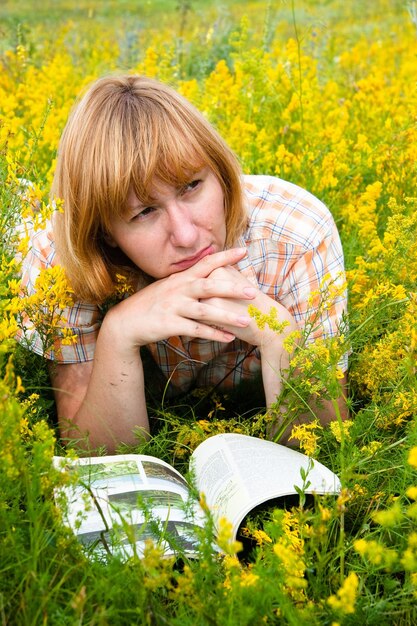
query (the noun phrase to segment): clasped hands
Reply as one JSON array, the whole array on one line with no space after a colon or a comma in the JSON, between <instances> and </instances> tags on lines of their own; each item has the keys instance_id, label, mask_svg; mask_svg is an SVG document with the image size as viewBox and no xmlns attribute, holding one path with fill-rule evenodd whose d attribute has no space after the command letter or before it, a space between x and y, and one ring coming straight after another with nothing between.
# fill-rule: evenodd
<instances>
[{"instance_id":1,"label":"clasped hands","mask_svg":"<svg viewBox=\"0 0 417 626\"><path fill-rule=\"evenodd\" d=\"M247 254L246 248L234 248L206 256L190 268L155 281L112 308L107 315L107 324L111 324L119 342L119 346L138 346L180 335L208 339L213 341L230 342L236 337L250 344L258 347L274 339L275 334L268 329L261 331L248 312L249 303L258 308L264 313L269 313L272 306L278 308L278 318L293 321L290 314L286 309L255 286L233 266Z\"/></svg>"}]
</instances>

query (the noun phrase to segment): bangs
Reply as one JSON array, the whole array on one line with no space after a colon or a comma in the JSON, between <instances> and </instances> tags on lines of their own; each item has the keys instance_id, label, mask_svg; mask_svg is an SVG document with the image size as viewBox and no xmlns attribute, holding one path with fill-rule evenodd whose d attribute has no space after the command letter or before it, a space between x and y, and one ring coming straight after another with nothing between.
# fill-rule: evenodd
<instances>
[{"instance_id":1,"label":"bangs","mask_svg":"<svg viewBox=\"0 0 417 626\"><path fill-rule=\"evenodd\" d=\"M163 113L159 111L159 115L153 115L148 121L147 127L152 129L150 133L152 140L143 139L144 128L145 124L141 124L142 128L138 136L136 133L135 140L140 139L133 148L135 157L130 169L129 186L142 204L147 204L152 198L152 191L160 184L164 184L179 187L187 183L194 174L209 164L209 159L199 141L190 128L184 127L179 127L178 120L173 118L165 111Z\"/></svg>"},{"instance_id":2,"label":"bangs","mask_svg":"<svg viewBox=\"0 0 417 626\"><path fill-rule=\"evenodd\" d=\"M130 180L129 191L132 189L140 202L144 205L151 203L153 200L153 194L160 184L164 185L168 185L179 188L188 183L193 176L207 165L208 160L201 150L198 150L193 147L186 146L185 142L180 142L175 146L169 146L164 145L160 146L155 146L155 158L153 158L147 163L143 163L136 161L132 168Z\"/></svg>"}]
</instances>

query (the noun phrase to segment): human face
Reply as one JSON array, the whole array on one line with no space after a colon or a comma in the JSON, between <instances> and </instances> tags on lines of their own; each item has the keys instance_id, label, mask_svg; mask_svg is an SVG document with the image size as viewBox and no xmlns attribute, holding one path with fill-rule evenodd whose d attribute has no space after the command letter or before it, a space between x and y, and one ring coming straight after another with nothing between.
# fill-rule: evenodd
<instances>
[{"instance_id":1,"label":"human face","mask_svg":"<svg viewBox=\"0 0 417 626\"><path fill-rule=\"evenodd\" d=\"M152 202L148 205L143 205L131 189L128 199L128 210L123 217L112 218L110 232L110 244L119 247L139 269L155 279L160 279L189 268L205 256L224 250L226 231L224 208L224 196L220 183L210 168L206 167L191 176L188 183L178 188L164 183L155 183L151 191Z\"/></svg>"}]
</instances>

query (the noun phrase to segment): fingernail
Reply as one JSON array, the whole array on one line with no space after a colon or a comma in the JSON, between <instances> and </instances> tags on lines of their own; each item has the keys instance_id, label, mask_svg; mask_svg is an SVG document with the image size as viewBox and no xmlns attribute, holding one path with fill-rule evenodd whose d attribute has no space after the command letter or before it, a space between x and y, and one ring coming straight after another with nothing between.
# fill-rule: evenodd
<instances>
[{"instance_id":1,"label":"fingernail","mask_svg":"<svg viewBox=\"0 0 417 626\"><path fill-rule=\"evenodd\" d=\"M252 287L245 287L243 290L244 294L250 297L255 297L256 293L256 289Z\"/></svg>"},{"instance_id":2,"label":"fingernail","mask_svg":"<svg viewBox=\"0 0 417 626\"><path fill-rule=\"evenodd\" d=\"M238 323L245 325L249 324L251 320L250 319L248 316L244 316L242 315L237 318Z\"/></svg>"}]
</instances>

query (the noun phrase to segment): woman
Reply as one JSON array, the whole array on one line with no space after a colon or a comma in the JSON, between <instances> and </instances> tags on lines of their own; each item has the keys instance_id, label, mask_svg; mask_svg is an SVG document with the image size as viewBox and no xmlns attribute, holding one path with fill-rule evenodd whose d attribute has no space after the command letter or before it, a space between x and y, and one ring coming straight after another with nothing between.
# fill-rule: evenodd
<instances>
[{"instance_id":1,"label":"woman","mask_svg":"<svg viewBox=\"0 0 417 626\"><path fill-rule=\"evenodd\" d=\"M141 348L146 345L174 391L185 391L194 386L233 385L261 373L267 406L274 401L282 386L280 373L288 364L288 355L283 348L283 339L304 322L311 310L308 302L311 292L319 289L323 276L329 274L336 280L343 268L343 256L336 226L326 207L309 193L292 184L267 176L242 176L235 156L206 120L191 104L169 87L147 77L125 75L105 77L96 81L74 107L61 139L52 193L63 201L63 212L57 212L48 228L34 237L32 251L24 262L23 283L30 292L41 269L59 263L64 266L77 303L65 312L68 327L78 336L74 346L63 345L59 339L45 356L53 362L50 368L63 440L84 439L84 448L105 445L110 452L119 442L133 444L139 431L149 432ZM336 335L346 299L340 297L322 317L311 339ZM260 329L248 314L249 303L267 314L274 306L279 320L288 322L283 335ZM134 293L103 313L103 305L113 294L121 275L134 287ZM42 352L40 339L32 329L30 339L32 350ZM322 412L324 423L335 416L327 405Z\"/></svg>"}]
</instances>

